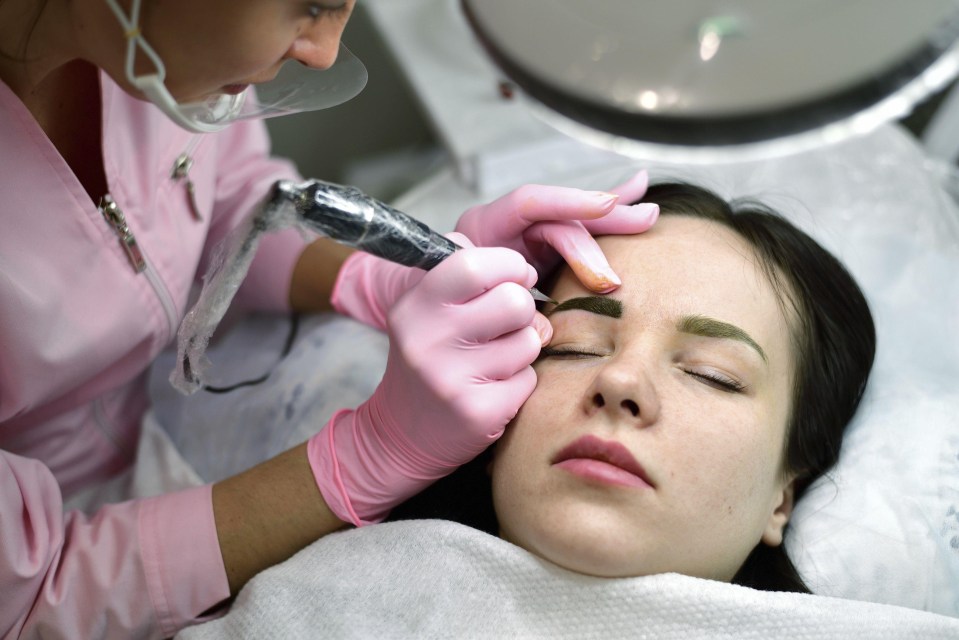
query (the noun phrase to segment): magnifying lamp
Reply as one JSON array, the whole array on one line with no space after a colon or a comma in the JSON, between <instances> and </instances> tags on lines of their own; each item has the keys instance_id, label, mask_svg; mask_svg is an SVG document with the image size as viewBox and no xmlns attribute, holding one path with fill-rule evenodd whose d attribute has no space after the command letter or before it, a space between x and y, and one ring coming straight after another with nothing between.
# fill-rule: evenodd
<instances>
[{"instance_id":1,"label":"magnifying lamp","mask_svg":"<svg viewBox=\"0 0 959 640\"><path fill-rule=\"evenodd\" d=\"M769 157L820 146L873 130L884 122L908 115L916 104L947 85L959 72L959 0L522 0L461 0L466 17L492 59L537 105L537 115L567 134L630 156L669 159L688 162Z\"/></svg>"}]
</instances>

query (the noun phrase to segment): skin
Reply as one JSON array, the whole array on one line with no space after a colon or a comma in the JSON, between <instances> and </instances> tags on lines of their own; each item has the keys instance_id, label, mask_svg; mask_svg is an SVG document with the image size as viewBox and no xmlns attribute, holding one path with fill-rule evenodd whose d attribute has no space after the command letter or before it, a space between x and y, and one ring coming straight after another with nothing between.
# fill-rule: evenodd
<instances>
[{"instance_id":1,"label":"skin","mask_svg":"<svg viewBox=\"0 0 959 640\"><path fill-rule=\"evenodd\" d=\"M625 284L598 302L567 269L551 293L561 304L548 314L554 330L552 342L536 365L538 386L500 442L492 467L494 501L504 538L567 569L598 576L633 576L672 572L729 582L756 544L779 545L792 507L792 476L783 470L782 457L794 366L788 322L751 249L736 234L713 222L669 215L644 235L601 238L600 245ZM626 486L553 463L561 449L587 434L624 445L644 469L652 485ZM722 383L743 387L734 393Z\"/></svg>"},{"instance_id":2,"label":"skin","mask_svg":"<svg viewBox=\"0 0 959 640\"><path fill-rule=\"evenodd\" d=\"M98 66L128 90L123 67L125 44L118 23L103 0L49 0L36 21L36 0L0 0L0 53L0 77L18 95L94 199L106 192L100 147ZM328 67L335 59L342 31L354 1L322 0L312 4L299 0L145 0L142 29L167 66L169 90L181 101L214 92L228 84L267 81L288 57L318 68ZM261 570L287 558L321 536L346 525L332 514L318 489L308 462L305 444L213 486L213 510L222 555L232 595ZM305 311L329 309L329 298L339 267L350 251L331 242L318 241L305 250L295 268L289 297L295 309ZM310 4L322 8L318 19L310 16ZM29 46L23 50L24 35L32 30Z\"/></svg>"},{"instance_id":3,"label":"skin","mask_svg":"<svg viewBox=\"0 0 959 640\"><path fill-rule=\"evenodd\" d=\"M341 35L354 6L354 0L209 0L199 3L188 0L143 0L141 12L141 28L145 38L161 57L167 69L166 86L178 100L187 101L214 93L226 85L262 82L272 79L282 63L291 58L318 69L328 68L335 61ZM4 0L0 7L0 42L4 53L18 59L3 61L3 79L19 93L37 88L63 65L80 60L105 70L121 86L135 96L136 92L127 82L124 69L126 44L120 25L104 0L48 0L34 26L35 0ZM137 73L153 71L152 66L138 54ZM23 51L24 35L32 30L28 47ZM130 0L121 0L120 4L128 13Z\"/></svg>"}]
</instances>

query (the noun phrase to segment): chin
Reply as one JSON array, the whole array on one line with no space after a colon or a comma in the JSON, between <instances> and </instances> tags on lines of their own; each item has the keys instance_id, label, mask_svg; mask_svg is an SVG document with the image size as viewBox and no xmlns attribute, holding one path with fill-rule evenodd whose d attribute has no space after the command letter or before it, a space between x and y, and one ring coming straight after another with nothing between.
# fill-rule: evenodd
<instances>
[{"instance_id":1,"label":"chin","mask_svg":"<svg viewBox=\"0 0 959 640\"><path fill-rule=\"evenodd\" d=\"M585 575L608 578L633 577L660 572L648 562L649 558L661 556L661 552L644 548L641 534L635 530L635 525L626 528L622 523L601 519L560 518L541 521L519 532L504 531L503 537L540 557L568 570Z\"/></svg>"},{"instance_id":2,"label":"chin","mask_svg":"<svg viewBox=\"0 0 959 640\"><path fill-rule=\"evenodd\" d=\"M564 569L584 575L603 578L617 578L636 577L648 575L652 572L628 564L621 558L600 557L593 554L577 554L572 556L566 555L559 558L545 558L551 562Z\"/></svg>"}]
</instances>

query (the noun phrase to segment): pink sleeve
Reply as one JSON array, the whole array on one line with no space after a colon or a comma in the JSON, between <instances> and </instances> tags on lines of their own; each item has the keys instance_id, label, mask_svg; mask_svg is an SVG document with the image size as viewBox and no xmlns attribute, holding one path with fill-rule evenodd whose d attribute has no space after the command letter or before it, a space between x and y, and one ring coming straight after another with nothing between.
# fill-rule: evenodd
<instances>
[{"instance_id":1,"label":"pink sleeve","mask_svg":"<svg viewBox=\"0 0 959 640\"><path fill-rule=\"evenodd\" d=\"M248 121L235 123L217 135L217 184L212 223L199 273L205 274L212 251L228 232L254 211L277 179L301 180L300 176L289 161L270 157L268 135L263 121ZM301 234L292 228L264 235L259 245L256 256L246 278L235 299L235 303L243 309L273 310L284 311L289 309L289 291L293 268L306 243Z\"/></svg>"},{"instance_id":2,"label":"pink sleeve","mask_svg":"<svg viewBox=\"0 0 959 640\"><path fill-rule=\"evenodd\" d=\"M105 506L90 517L78 512L63 513L60 491L52 474L41 462L0 451L0 594L0 637L167 638L189 624L201 621L202 614L229 598L229 591L213 521L211 487L205 486L158 497Z\"/></svg>"}]
</instances>

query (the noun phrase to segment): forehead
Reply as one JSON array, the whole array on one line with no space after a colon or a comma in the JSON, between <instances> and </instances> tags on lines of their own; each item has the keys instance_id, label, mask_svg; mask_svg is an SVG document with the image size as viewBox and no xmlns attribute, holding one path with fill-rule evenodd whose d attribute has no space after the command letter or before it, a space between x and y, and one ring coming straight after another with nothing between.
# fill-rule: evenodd
<instances>
[{"instance_id":1,"label":"forehead","mask_svg":"<svg viewBox=\"0 0 959 640\"><path fill-rule=\"evenodd\" d=\"M613 268L623 281L622 286L610 295L624 302L624 319L643 317L644 324L660 322L673 325L676 319L685 315L704 315L737 325L749 333L767 349L789 349L788 325L777 296L753 248L735 232L716 222L678 215L661 216L653 228L645 233L631 236L605 236L597 240ZM553 290L553 297L560 300L588 293L567 268Z\"/></svg>"}]
</instances>

